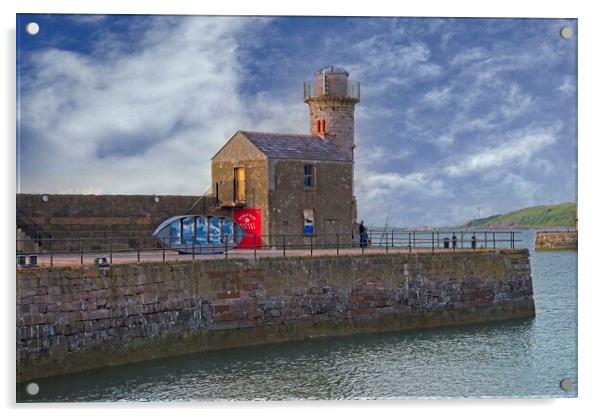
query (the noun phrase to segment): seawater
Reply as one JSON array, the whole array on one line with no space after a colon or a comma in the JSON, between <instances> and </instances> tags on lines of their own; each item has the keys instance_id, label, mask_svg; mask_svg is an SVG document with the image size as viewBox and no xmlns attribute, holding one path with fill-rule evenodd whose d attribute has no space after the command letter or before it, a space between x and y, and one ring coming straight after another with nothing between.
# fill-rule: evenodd
<instances>
[{"instance_id":1,"label":"seawater","mask_svg":"<svg viewBox=\"0 0 602 417\"><path fill-rule=\"evenodd\" d=\"M530 249L537 318L479 325L319 339L234 349L176 357L71 374L38 380L40 391L34 398L26 395L24 383L17 386L18 401L54 402L127 401L276 400L295 400L455 398L577 397L577 252L533 252L534 231L526 231L522 233L523 241ZM567 377L573 381L572 389L566 392L560 389L560 380Z\"/></svg>"}]
</instances>

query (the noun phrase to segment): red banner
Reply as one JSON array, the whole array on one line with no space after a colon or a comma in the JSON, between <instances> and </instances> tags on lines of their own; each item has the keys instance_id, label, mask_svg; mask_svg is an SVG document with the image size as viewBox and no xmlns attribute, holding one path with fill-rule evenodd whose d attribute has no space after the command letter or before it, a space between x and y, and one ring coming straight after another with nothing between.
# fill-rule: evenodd
<instances>
[{"instance_id":1,"label":"red banner","mask_svg":"<svg viewBox=\"0 0 602 417\"><path fill-rule=\"evenodd\" d=\"M247 248L251 249L262 244L261 237L261 209L254 209L246 208L244 209L235 209L234 214L234 219L242 228L245 233L245 236L236 248Z\"/></svg>"}]
</instances>

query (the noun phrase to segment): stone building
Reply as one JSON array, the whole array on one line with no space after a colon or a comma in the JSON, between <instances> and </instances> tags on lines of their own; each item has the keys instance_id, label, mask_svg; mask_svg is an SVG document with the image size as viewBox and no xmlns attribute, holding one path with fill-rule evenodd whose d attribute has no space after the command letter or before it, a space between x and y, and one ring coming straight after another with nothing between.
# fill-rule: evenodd
<instances>
[{"instance_id":1,"label":"stone building","mask_svg":"<svg viewBox=\"0 0 602 417\"><path fill-rule=\"evenodd\" d=\"M240 222L248 235L263 235L263 244L278 245L284 238L288 244L313 242L318 243L347 243L351 241L356 220L355 200L353 187L354 165L354 107L359 101L359 83L350 82L348 72L341 68L330 66L318 71L313 82L304 82L304 100L309 106L310 134L297 134L239 131L212 157L212 191L221 209Z\"/></svg>"}]
</instances>

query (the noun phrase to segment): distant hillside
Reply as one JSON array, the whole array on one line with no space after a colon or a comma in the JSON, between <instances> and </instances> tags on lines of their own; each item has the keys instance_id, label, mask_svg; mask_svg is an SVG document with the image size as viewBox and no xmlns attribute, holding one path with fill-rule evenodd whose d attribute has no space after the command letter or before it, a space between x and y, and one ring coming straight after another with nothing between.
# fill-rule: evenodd
<instances>
[{"instance_id":1,"label":"distant hillside","mask_svg":"<svg viewBox=\"0 0 602 417\"><path fill-rule=\"evenodd\" d=\"M462 227L470 228L480 228L484 227L491 228L508 228L549 227L575 227L576 207L576 203L562 203L562 204L531 207L504 214L491 216L486 218L477 219L469 222Z\"/></svg>"}]
</instances>

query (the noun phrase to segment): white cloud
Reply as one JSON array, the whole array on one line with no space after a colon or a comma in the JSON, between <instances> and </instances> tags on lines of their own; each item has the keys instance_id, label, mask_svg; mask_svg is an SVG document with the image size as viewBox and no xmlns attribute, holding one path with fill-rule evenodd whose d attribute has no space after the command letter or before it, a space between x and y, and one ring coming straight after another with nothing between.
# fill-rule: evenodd
<instances>
[{"instance_id":1,"label":"white cloud","mask_svg":"<svg viewBox=\"0 0 602 417\"><path fill-rule=\"evenodd\" d=\"M21 192L59 192L65 190L98 190L109 193L146 193L201 194L210 184L210 158L237 129L263 127L273 130L299 128L300 115L290 111L292 103L284 101L269 105L263 96L246 101L239 91L243 72L239 60L236 37L243 32L248 36L259 29L263 20L228 18L182 18L157 17L147 20L146 30L141 30L134 45L125 45L109 36L100 40L93 55L57 49L47 49L33 53L29 58L30 69L23 79L20 99L21 157Z\"/></svg>"},{"instance_id":2,"label":"white cloud","mask_svg":"<svg viewBox=\"0 0 602 417\"><path fill-rule=\"evenodd\" d=\"M575 79L573 76L566 76L562 78L562 83L559 87L558 85L558 90L562 93L570 96L575 94L576 90Z\"/></svg>"},{"instance_id":3,"label":"white cloud","mask_svg":"<svg viewBox=\"0 0 602 417\"><path fill-rule=\"evenodd\" d=\"M461 52L454 56L449 62L452 67L462 66L476 61L482 61L491 55L486 49L480 47L476 47Z\"/></svg>"},{"instance_id":4,"label":"white cloud","mask_svg":"<svg viewBox=\"0 0 602 417\"><path fill-rule=\"evenodd\" d=\"M422 96L422 101L428 105L435 108L439 108L448 105L450 101L451 97L451 86L443 86L441 87L435 88L429 91Z\"/></svg>"},{"instance_id":5,"label":"white cloud","mask_svg":"<svg viewBox=\"0 0 602 417\"><path fill-rule=\"evenodd\" d=\"M530 161L533 156L543 149L555 143L558 140L556 134L560 128L558 125L550 128L527 128L511 132L503 138L499 138L499 145L489 148L482 149L476 152L464 155L459 155L445 167L445 172L449 175L455 177L465 176L480 172L485 172L490 169L504 167L506 171L517 165L521 165Z\"/></svg>"}]
</instances>

